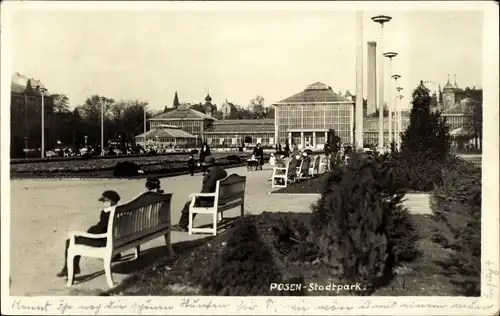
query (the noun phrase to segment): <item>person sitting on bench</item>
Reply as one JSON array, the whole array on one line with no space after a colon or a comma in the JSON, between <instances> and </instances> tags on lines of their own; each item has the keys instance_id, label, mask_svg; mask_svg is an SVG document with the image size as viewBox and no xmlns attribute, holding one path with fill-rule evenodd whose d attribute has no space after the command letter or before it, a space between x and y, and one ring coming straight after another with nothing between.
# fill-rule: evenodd
<instances>
[{"instance_id":1,"label":"person sitting on bench","mask_svg":"<svg viewBox=\"0 0 500 316\"><path fill-rule=\"evenodd\" d=\"M227 177L227 172L220 167L215 165L215 158L211 156L208 156L203 163L205 168L207 168L207 175L203 179L201 193L214 193L216 190L216 185L218 180L221 180ZM179 231L186 232L188 231L189 217L189 208L192 200L188 200L185 204L181 212L181 217L178 224L177 224L172 227L172 231ZM198 199L200 207L209 207L213 206L214 202L214 197L203 197ZM196 214L193 214L193 221L194 219Z\"/></svg>"},{"instance_id":2,"label":"person sitting on bench","mask_svg":"<svg viewBox=\"0 0 500 316\"><path fill-rule=\"evenodd\" d=\"M115 208L120 200L120 196L117 192L110 190L103 192L101 196L98 200L103 203L103 209L100 215L100 219L98 223L87 230L87 233L96 234L102 234L107 232L110 211ZM96 239L81 237L76 237L75 243L95 247L106 247L106 238ZM61 271L57 273L57 277L68 277L67 264L67 257L70 241L68 238L65 244L64 265ZM74 270L75 274L80 274L80 256L75 256L74 261ZM118 254L112 258L117 261L122 255Z\"/></svg>"},{"instance_id":3,"label":"person sitting on bench","mask_svg":"<svg viewBox=\"0 0 500 316\"><path fill-rule=\"evenodd\" d=\"M149 179L148 177L145 185L148 191L152 192L163 193L165 192L161 189L161 184L159 179L155 177L150 177Z\"/></svg>"}]
</instances>

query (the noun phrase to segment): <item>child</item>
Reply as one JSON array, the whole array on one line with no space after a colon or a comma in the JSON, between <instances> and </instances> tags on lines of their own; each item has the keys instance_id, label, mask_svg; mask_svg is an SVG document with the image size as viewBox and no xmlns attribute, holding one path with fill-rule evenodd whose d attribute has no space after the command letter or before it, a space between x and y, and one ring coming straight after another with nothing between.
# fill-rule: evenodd
<instances>
[{"instance_id":1,"label":"child","mask_svg":"<svg viewBox=\"0 0 500 316\"><path fill-rule=\"evenodd\" d=\"M274 167L276 164L276 158L272 152L270 155L269 162L269 164L271 168L271 176L268 181L272 181L272 176L274 172Z\"/></svg>"},{"instance_id":2,"label":"child","mask_svg":"<svg viewBox=\"0 0 500 316\"><path fill-rule=\"evenodd\" d=\"M188 165L188 169L191 176L195 175L194 174L196 163L193 155L190 155L187 163Z\"/></svg>"}]
</instances>

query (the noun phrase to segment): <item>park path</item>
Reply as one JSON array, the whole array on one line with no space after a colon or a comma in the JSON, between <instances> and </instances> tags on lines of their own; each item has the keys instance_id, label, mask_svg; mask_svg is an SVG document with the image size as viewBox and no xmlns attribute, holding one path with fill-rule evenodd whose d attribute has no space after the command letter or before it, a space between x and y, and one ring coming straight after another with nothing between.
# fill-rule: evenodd
<instances>
[{"instance_id":1,"label":"park path","mask_svg":"<svg viewBox=\"0 0 500 316\"><path fill-rule=\"evenodd\" d=\"M56 278L55 274L60 270L63 260L64 241L69 231L76 230L85 230L99 218L100 203L96 200L104 190L114 189L122 196L122 202L129 201L144 191L145 180L93 179L47 179L33 180L10 180L11 189L10 230L10 259L11 295L19 296L30 295L67 295L73 292L68 289L64 278ZM227 169L229 174L234 173L247 176L246 214L259 214L266 211L310 212L309 205L318 198L314 195L270 195L270 184L267 180L270 175L270 170L247 172L245 167ZM167 192L173 193L172 206L172 220L175 224L180 219L180 210L191 192L199 192L201 184L201 173L194 176L185 175L161 179L162 188ZM107 289L104 275L99 275L89 280L76 283L72 288L78 291L91 293L96 289ZM82 258L81 266L83 275L101 273L103 269L100 259ZM182 232L172 232L172 243L206 237L207 235L192 236ZM113 276L116 284L122 280L134 270L114 269ZM162 237L141 246L141 251L165 245ZM208 220L198 217L194 225L207 224ZM237 216L239 211L235 209L227 212L228 217Z\"/></svg>"}]
</instances>

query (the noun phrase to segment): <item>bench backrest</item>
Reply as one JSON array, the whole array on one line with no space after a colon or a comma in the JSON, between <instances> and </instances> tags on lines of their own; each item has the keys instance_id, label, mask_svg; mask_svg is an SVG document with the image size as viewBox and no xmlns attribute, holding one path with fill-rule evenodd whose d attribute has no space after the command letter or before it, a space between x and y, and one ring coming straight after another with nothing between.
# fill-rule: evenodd
<instances>
[{"instance_id":1,"label":"bench backrest","mask_svg":"<svg viewBox=\"0 0 500 316\"><path fill-rule=\"evenodd\" d=\"M129 202L118 206L115 209L110 215L110 220L108 226L108 234L111 234L112 247L116 248L166 228L170 226L170 213L172 193L163 194L154 192L145 192Z\"/></svg>"},{"instance_id":2,"label":"bench backrest","mask_svg":"<svg viewBox=\"0 0 500 316\"><path fill-rule=\"evenodd\" d=\"M217 202L220 206L229 202L235 201L239 199L244 200L246 185L246 176L241 176L237 174L232 174L221 180L217 181L216 192L218 191Z\"/></svg>"},{"instance_id":3,"label":"bench backrest","mask_svg":"<svg viewBox=\"0 0 500 316\"><path fill-rule=\"evenodd\" d=\"M289 177L295 175L297 172L297 162L299 162L295 159L289 159L287 163L287 176Z\"/></svg>"}]
</instances>

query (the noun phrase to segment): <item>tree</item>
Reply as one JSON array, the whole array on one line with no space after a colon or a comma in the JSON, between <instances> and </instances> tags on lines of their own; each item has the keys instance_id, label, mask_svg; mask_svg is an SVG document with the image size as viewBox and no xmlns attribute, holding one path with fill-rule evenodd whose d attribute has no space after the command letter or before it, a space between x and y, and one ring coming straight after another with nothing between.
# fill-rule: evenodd
<instances>
[{"instance_id":1,"label":"tree","mask_svg":"<svg viewBox=\"0 0 500 316\"><path fill-rule=\"evenodd\" d=\"M265 117L268 119L274 119L275 115L275 111L274 107L265 107Z\"/></svg>"},{"instance_id":2,"label":"tree","mask_svg":"<svg viewBox=\"0 0 500 316\"><path fill-rule=\"evenodd\" d=\"M410 114L410 123L406 130L402 135L402 143L401 148L413 154L422 153L426 153L428 158L443 159L449 153L451 142L449 131L449 127L446 123L446 120L441 116L439 112L432 113L430 110L431 98L429 91L422 83L414 90L413 95L412 108Z\"/></svg>"},{"instance_id":3,"label":"tree","mask_svg":"<svg viewBox=\"0 0 500 316\"><path fill-rule=\"evenodd\" d=\"M259 95L258 95L250 101L250 108L253 114L253 118L260 119L265 118L266 116L266 110L264 105L264 101L265 101L263 97Z\"/></svg>"},{"instance_id":4,"label":"tree","mask_svg":"<svg viewBox=\"0 0 500 316\"><path fill-rule=\"evenodd\" d=\"M69 99L66 95L62 94L53 94L52 97L53 99L54 113L66 113L70 112L69 105Z\"/></svg>"}]
</instances>

